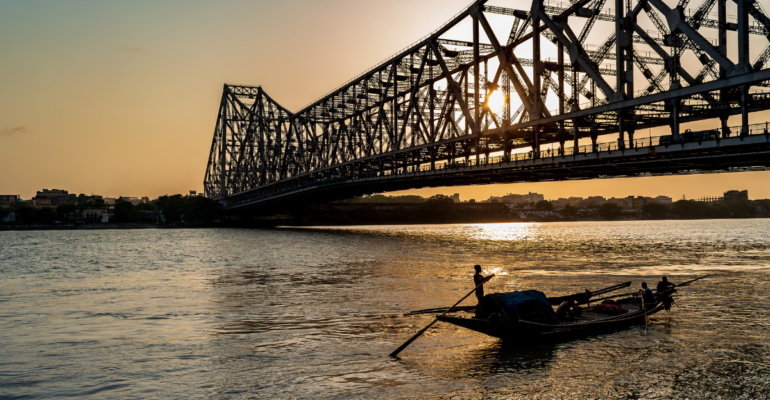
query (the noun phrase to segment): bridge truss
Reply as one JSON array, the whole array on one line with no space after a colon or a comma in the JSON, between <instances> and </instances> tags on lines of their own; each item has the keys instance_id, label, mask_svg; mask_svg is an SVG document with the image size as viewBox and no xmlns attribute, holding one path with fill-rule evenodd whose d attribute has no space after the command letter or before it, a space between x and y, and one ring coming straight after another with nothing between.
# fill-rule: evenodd
<instances>
[{"instance_id":1,"label":"bridge truss","mask_svg":"<svg viewBox=\"0 0 770 400\"><path fill-rule=\"evenodd\" d=\"M742 125L734 135L749 136L749 113L770 108L770 71L765 65L770 57L770 18L755 0L705 0L693 10L687 0L616 0L571 0L571 4L535 0L530 4L505 0L501 6L478 0L431 34L293 114L281 106L259 86L225 85L204 180L204 195L220 200L228 207L258 203L285 192L343 181L355 186L355 179L369 182L345 195L382 191L371 179L401 174L414 174L392 188L422 187L433 183L422 182L416 172L446 170L450 166L490 164L490 160L513 162L524 153L534 162L546 156L576 154L582 143L590 143L590 150L600 152L598 137L615 134L614 147L623 154L638 145L633 136L639 130L670 125L673 143L681 142L681 123L720 118L722 136L728 136L727 117L741 114ZM602 40L598 46L588 45L589 40ZM514 9L518 3L530 9Z\"/></svg>"}]
</instances>

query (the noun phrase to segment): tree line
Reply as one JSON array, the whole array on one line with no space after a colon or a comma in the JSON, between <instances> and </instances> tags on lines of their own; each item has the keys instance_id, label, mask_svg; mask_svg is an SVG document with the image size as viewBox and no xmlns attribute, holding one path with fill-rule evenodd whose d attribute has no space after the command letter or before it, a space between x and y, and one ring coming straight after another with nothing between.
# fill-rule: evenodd
<instances>
[{"instance_id":1,"label":"tree line","mask_svg":"<svg viewBox=\"0 0 770 400\"><path fill-rule=\"evenodd\" d=\"M148 212L162 213L166 223L207 224L219 217L219 208L217 202L206 197L192 196L184 196L179 194L162 196L155 200L148 203L140 203L135 205L122 198L117 199L113 208L115 223L123 223L155 222L155 217L150 221L147 217ZM90 202L61 204L55 208L51 207L36 208L28 205L24 205L15 209L16 224L53 224L57 222L76 223L75 214L90 208L104 208L108 207L101 198ZM0 207L0 219L12 211Z\"/></svg>"}]
</instances>

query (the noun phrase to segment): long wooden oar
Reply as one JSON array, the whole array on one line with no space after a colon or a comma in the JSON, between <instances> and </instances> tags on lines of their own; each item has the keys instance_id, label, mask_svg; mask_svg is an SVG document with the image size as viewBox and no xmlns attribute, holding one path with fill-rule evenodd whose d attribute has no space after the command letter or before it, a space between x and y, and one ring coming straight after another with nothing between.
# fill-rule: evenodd
<instances>
[{"instance_id":1,"label":"long wooden oar","mask_svg":"<svg viewBox=\"0 0 770 400\"><path fill-rule=\"evenodd\" d=\"M438 317L435 317L433 321L408 340L393 352L389 354L389 357L395 357L415 340L431 327L436 322L438 321ZM443 316L451 311L464 300L476 291L480 287L485 283L495 276L494 274L485 278L483 281L451 307L439 316Z\"/></svg>"},{"instance_id":2,"label":"long wooden oar","mask_svg":"<svg viewBox=\"0 0 770 400\"><path fill-rule=\"evenodd\" d=\"M683 283L673 285L675 286L673 287L679 287L686 286L693 282L703 279L707 277L712 276L712 274L708 274L710 275L707 275L687 281Z\"/></svg>"},{"instance_id":3,"label":"long wooden oar","mask_svg":"<svg viewBox=\"0 0 770 400\"><path fill-rule=\"evenodd\" d=\"M603 294L607 293L628 287L630 286L632 282L628 281L623 283L612 286L592 292L590 294L594 296Z\"/></svg>"}]
</instances>

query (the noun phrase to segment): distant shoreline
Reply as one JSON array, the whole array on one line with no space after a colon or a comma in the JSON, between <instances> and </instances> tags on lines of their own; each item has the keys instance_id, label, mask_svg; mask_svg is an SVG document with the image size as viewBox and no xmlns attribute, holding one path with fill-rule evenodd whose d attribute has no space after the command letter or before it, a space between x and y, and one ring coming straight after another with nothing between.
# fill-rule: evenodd
<instances>
[{"instance_id":1,"label":"distant shoreline","mask_svg":"<svg viewBox=\"0 0 770 400\"><path fill-rule=\"evenodd\" d=\"M299 221L295 219L291 219L264 221L233 221L222 224L188 225L184 224L163 225L153 224L118 224L112 223L96 225L65 226L61 225L17 226L0 225L0 231L55 231L80 230L114 230L151 229L185 229L218 228L254 228L297 227L338 226L344 227L378 225L396 226L419 225L470 224L535 223L574 222L620 222L643 221L685 221L708 220L741 220L768 219L768 217L736 218L666 218L660 219L646 218L588 219L574 219L542 218L533 217L529 219L463 221L448 220L444 221L401 221L397 222L375 221Z\"/></svg>"}]
</instances>

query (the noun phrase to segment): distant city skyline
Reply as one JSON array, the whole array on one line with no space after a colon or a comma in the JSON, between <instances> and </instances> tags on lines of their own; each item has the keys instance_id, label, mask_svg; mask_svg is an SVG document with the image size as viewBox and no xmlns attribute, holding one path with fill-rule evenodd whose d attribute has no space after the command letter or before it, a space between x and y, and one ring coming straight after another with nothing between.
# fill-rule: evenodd
<instances>
[{"instance_id":1,"label":"distant city skyline","mask_svg":"<svg viewBox=\"0 0 770 400\"><path fill-rule=\"evenodd\" d=\"M546 199L556 199L562 197L583 197L596 196L613 197L644 196L655 197L661 195L671 197L674 201L681 200L683 196L689 200L705 197L721 196L725 192L731 190L748 190L750 199L761 199L770 198L770 188L767 184L770 172L745 172L737 173L684 175L661 177L643 177L531 183L526 183L428 188L382 193L386 195L403 195L412 194L427 197L437 194L451 195L458 192L462 200L474 199L478 201L494 196L501 196L509 193L522 194L533 192L543 194ZM732 177L733 179L717 179L720 177Z\"/></svg>"}]
</instances>

